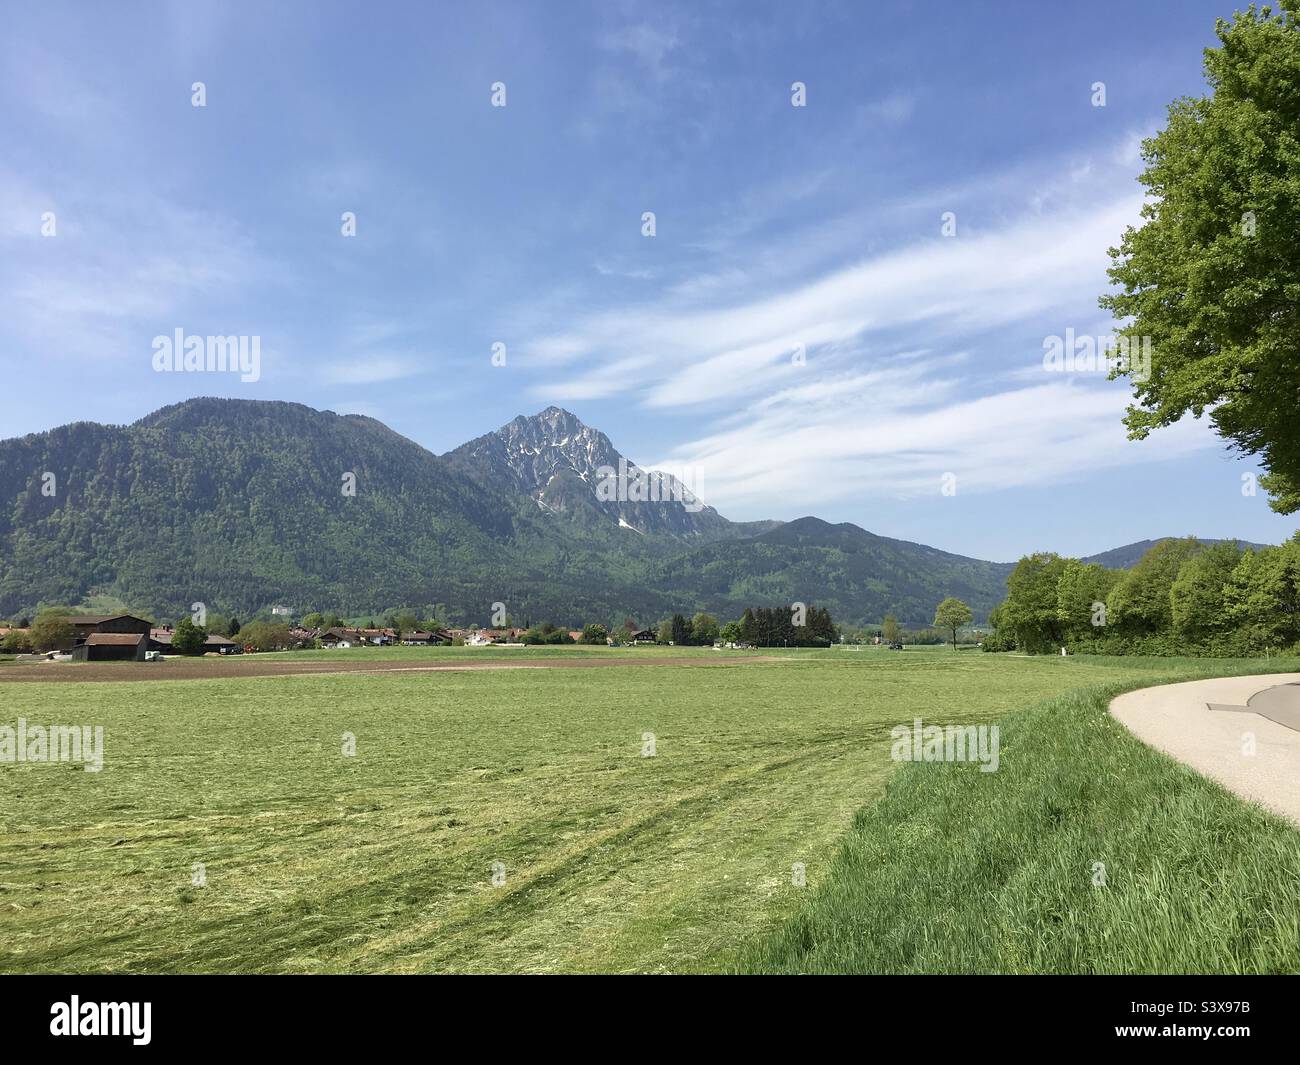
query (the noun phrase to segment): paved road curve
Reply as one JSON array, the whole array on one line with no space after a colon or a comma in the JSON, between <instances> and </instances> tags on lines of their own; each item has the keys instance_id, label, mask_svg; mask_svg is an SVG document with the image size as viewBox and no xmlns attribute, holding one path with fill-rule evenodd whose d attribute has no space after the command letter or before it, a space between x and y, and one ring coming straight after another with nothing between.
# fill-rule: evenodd
<instances>
[{"instance_id":1,"label":"paved road curve","mask_svg":"<svg viewBox=\"0 0 1300 1065\"><path fill-rule=\"evenodd\" d=\"M1141 740L1206 775L1234 793L1274 811L1300 826L1300 730L1290 725L1300 725L1300 687L1278 687L1300 684L1300 673L1210 679L1142 689L1119 696L1110 704L1110 712ZM1253 735L1254 753L1250 755L1248 733Z\"/></svg>"}]
</instances>

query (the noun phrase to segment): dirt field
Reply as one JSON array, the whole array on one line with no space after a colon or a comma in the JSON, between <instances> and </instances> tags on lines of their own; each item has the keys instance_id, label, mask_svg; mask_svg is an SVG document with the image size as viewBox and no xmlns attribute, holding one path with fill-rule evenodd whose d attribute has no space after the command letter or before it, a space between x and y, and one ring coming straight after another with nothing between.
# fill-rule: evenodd
<instances>
[{"instance_id":1,"label":"dirt field","mask_svg":"<svg viewBox=\"0 0 1300 1065\"><path fill-rule=\"evenodd\" d=\"M271 653L220 658L171 659L159 662L35 663L0 667L0 682L93 682L169 680L206 680L353 673L419 672L454 672L476 670L577 669L626 666L689 665L717 666L730 664L780 661L774 656L745 655L714 660L698 657L627 656L615 658L545 658L515 662L500 659L414 665L402 660L342 661L336 659L325 661L283 660Z\"/></svg>"}]
</instances>

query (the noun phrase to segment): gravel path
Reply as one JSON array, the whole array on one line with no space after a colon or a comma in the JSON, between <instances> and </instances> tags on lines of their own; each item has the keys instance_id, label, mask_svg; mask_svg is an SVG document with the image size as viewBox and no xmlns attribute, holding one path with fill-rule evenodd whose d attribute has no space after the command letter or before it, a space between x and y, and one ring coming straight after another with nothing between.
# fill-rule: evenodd
<instances>
[{"instance_id":1,"label":"gravel path","mask_svg":"<svg viewBox=\"0 0 1300 1065\"><path fill-rule=\"evenodd\" d=\"M1300 687L1277 688L1282 685L1300 685L1300 673L1209 679L1142 689L1119 696L1110 705L1110 713L1142 741L1208 776L1235 794L1264 806L1300 826L1300 731L1287 724L1300 721ZM1247 753L1252 733L1254 753Z\"/></svg>"}]
</instances>

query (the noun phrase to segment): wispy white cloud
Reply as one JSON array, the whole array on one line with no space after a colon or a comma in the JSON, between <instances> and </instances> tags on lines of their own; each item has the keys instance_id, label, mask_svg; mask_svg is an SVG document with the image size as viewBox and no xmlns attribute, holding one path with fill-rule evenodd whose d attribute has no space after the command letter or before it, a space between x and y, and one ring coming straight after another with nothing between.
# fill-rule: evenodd
<instances>
[{"instance_id":1,"label":"wispy white cloud","mask_svg":"<svg viewBox=\"0 0 1300 1065\"><path fill-rule=\"evenodd\" d=\"M650 465L698 469L701 496L720 510L798 512L853 500L939 496L948 474L958 493L982 493L1030 485L1066 484L1102 470L1168 459L1220 444L1206 425L1187 421L1140 445L1127 440L1121 420L1127 398L1121 390L1043 373L1038 384L971 398L963 397L952 381L891 371L835 379L813 389L792 389L731 418L727 427L676 448Z\"/></svg>"},{"instance_id":2,"label":"wispy white cloud","mask_svg":"<svg viewBox=\"0 0 1300 1065\"><path fill-rule=\"evenodd\" d=\"M601 35L598 42L602 48L617 53L630 53L644 68L657 77L667 76L665 59L678 45L678 36L676 30L669 26L641 22L623 26L608 31Z\"/></svg>"},{"instance_id":3,"label":"wispy white cloud","mask_svg":"<svg viewBox=\"0 0 1300 1065\"><path fill-rule=\"evenodd\" d=\"M915 110L917 101L914 95L896 92L861 106L859 114L862 121L867 124L900 125L910 119Z\"/></svg>"},{"instance_id":4,"label":"wispy white cloud","mask_svg":"<svg viewBox=\"0 0 1300 1065\"><path fill-rule=\"evenodd\" d=\"M797 346L811 350L909 329L933 339L989 330L1033 317L1048 318L1055 310L1095 305L1096 287L1104 276L1107 244L1137 215L1139 199L1129 196L1088 209L1046 217L1031 215L1002 231L969 238L928 237L909 246L846 267L794 288L782 288L759 299L717 310L681 310L670 302L622 308L593 316L565 333L544 337L526 353L552 365L580 364L573 376L549 379L537 392L560 401L585 394L587 377L605 374L595 355L651 362L650 374L624 378L621 391L642 393L653 407L717 403L784 384L791 371L790 358Z\"/></svg>"},{"instance_id":5,"label":"wispy white cloud","mask_svg":"<svg viewBox=\"0 0 1300 1065\"><path fill-rule=\"evenodd\" d=\"M413 356L394 356L359 353L343 359L336 360L321 367L319 372L322 382L333 385L360 385L392 381L417 375L424 369L420 360Z\"/></svg>"},{"instance_id":6,"label":"wispy white cloud","mask_svg":"<svg viewBox=\"0 0 1300 1065\"><path fill-rule=\"evenodd\" d=\"M980 493L1074 479L1091 471L1163 459L1219 444L1204 424L1187 423L1141 445L1128 442L1122 420L1129 397L1128 385L1098 375L1062 376L1042 369L1040 338L1070 329L1101 335L1114 331L1095 301L1106 283L1107 249L1139 215L1142 194L1131 186L1129 150L1103 147L1040 166L1016 175L993 175L1003 213L995 218L962 209L957 237L941 237L938 225L913 238L792 282L789 275L761 264L676 279L656 296L581 317L524 349L522 359L547 375L532 391L551 403L626 395L644 407L692 414L704 428L651 465L697 470L702 498L725 510L799 512L876 498L903 498L939 492L943 475L954 474L959 493ZM838 232L823 219L762 249L777 266L785 252L815 262L814 235L835 249L869 222L857 215ZM943 199L917 195L924 217ZM700 293L731 293L729 302L699 300Z\"/></svg>"},{"instance_id":7,"label":"wispy white cloud","mask_svg":"<svg viewBox=\"0 0 1300 1065\"><path fill-rule=\"evenodd\" d=\"M40 214L31 215L39 200L25 196L22 219L8 218L0 233L0 248L22 249L22 255L0 256L0 296L9 310L8 326L19 336L57 355L102 359L133 350L147 352L150 338L177 327L197 328L193 315L209 314L220 295L290 277L288 270L273 270L250 235L239 225L207 211L184 208L140 190L124 194L107 188L94 196L78 194L75 211L56 209L56 236L40 237ZM54 187L42 199L52 207L70 198ZM220 332L240 332L246 323L230 321ZM13 176L0 171L0 189L10 184Z\"/></svg>"}]
</instances>

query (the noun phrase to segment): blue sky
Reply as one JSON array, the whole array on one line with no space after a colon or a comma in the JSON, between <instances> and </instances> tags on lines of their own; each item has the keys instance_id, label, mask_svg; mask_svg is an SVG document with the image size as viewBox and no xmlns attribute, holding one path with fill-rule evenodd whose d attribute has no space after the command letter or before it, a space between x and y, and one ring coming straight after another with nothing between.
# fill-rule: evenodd
<instances>
[{"instance_id":1,"label":"blue sky","mask_svg":"<svg viewBox=\"0 0 1300 1065\"><path fill-rule=\"evenodd\" d=\"M1166 3L535 3L13 4L0 14L0 438L79 420L123 423L195 394L288 400L375 417L439 453L521 414L560 404L603 431L633 460L682 473L704 499L732 518L816 516L999 561L1039 548L1081 555L1145 537L1190 533L1278 542L1297 527L1240 489L1253 464L1230 455L1207 427L1185 423L1138 443L1124 441L1125 383L1042 369L1044 337L1111 330L1095 299L1105 287L1106 249L1138 214L1139 140L1159 128L1170 99L1202 91L1201 52L1232 1ZM154 372L152 339L182 329L193 335L259 335L261 378ZM806 84L807 107L791 106L793 82ZM356 212L356 237L340 234L345 211ZM205 83L206 107L192 107L192 83ZM505 83L506 107L492 107L492 83ZM1106 107L1092 106L1094 82L1105 82ZM956 236L941 234L944 212L956 214ZM41 235L43 213L54 212L56 235ZM655 212L655 236L642 235L645 211ZM505 366L490 361L495 342L506 344Z\"/></svg>"}]
</instances>

